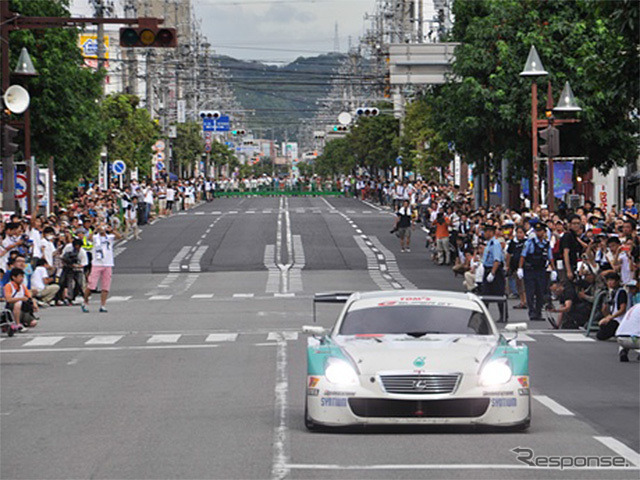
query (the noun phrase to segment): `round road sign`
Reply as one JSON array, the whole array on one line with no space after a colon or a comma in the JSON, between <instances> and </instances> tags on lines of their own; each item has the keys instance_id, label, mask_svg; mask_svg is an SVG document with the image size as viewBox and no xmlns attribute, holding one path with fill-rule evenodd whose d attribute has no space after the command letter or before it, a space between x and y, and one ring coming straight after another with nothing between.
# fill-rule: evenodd
<instances>
[{"instance_id":1,"label":"round road sign","mask_svg":"<svg viewBox=\"0 0 640 480\"><path fill-rule=\"evenodd\" d=\"M163 151L165 148L165 143L163 140L159 140L154 144L154 148L158 151Z\"/></svg>"},{"instance_id":2,"label":"round road sign","mask_svg":"<svg viewBox=\"0 0 640 480\"><path fill-rule=\"evenodd\" d=\"M118 175L123 175L126 171L126 164L121 160L117 160L113 162L112 167L113 172Z\"/></svg>"},{"instance_id":3,"label":"round road sign","mask_svg":"<svg viewBox=\"0 0 640 480\"><path fill-rule=\"evenodd\" d=\"M165 169L165 166L163 162L159 161L156 164L156 169L160 171Z\"/></svg>"},{"instance_id":4,"label":"round road sign","mask_svg":"<svg viewBox=\"0 0 640 480\"><path fill-rule=\"evenodd\" d=\"M27 179L26 175L22 174L16 174L15 191L15 199L21 199L27 197Z\"/></svg>"},{"instance_id":5,"label":"round road sign","mask_svg":"<svg viewBox=\"0 0 640 480\"><path fill-rule=\"evenodd\" d=\"M350 113L346 112L343 112L339 114L338 118L338 122L342 125L348 125L352 122L352 117Z\"/></svg>"},{"instance_id":6,"label":"round road sign","mask_svg":"<svg viewBox=\"0 0 640 480\"><path fill-rule=\"evenodd\" d=\"M211 144L206 144L204 150L207 153L211 152Z\"/></svg>"}]
</instances>

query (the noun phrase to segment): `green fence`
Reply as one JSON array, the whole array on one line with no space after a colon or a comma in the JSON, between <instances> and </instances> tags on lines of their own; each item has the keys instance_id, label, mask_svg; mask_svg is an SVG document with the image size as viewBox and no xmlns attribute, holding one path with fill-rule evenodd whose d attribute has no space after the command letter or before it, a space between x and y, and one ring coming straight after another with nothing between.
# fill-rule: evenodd
<instances>
[{"instance_id":1,"label":"green fence","mask_svg":"<svg viewBox=\"0 0 640 480\"><path fill-rule=\"evenodd\" d=\"M216 189L215 193L215 197L250 196L344 196L344 191L333 188L318 188L314 185L304 185L291 188L284 187L280 188L270 187L265 187L253 189L240 189L232 190Z\"/></svg>"}]
</instances>

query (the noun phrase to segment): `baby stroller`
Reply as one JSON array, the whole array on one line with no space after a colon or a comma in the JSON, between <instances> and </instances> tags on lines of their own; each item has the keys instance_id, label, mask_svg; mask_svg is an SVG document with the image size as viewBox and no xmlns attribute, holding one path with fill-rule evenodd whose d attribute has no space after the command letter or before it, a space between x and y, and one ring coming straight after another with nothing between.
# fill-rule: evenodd
<instances>
[{"instance_id":1,"label":"baby stroller","mask_svg":"<svg viewBox=\"0 0 640 480\"><path fill-rule=\"evenodd\" d=\"M0 311L0 332L5 333L11 338L16 332L22 331L22 326L18 324L15 320L13 312L9 308L5 308Z\"/></svg>"}]
</instances>

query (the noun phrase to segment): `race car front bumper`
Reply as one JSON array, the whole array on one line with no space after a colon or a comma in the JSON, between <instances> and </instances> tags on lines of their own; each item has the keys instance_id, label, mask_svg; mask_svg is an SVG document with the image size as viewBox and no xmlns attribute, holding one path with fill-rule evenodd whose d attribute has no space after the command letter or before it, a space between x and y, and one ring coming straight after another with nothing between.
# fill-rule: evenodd
<instances>
[{"instance_id":1,"label":"race car front bumper","mask_svg":"<svg viewBox=\"0 0 640 480\"><path fill-rule=\"evenodd\" d=\"M481 387L468 379L450 394L439 395L393 394L385 392L379 382L371 381L369 377L362 379L359 385L350 387L338 387L330 383L323 377L309 376L307 386L307 416L310 421L325 426L342 426L375 424L458 425L514 426L526 423L530 418L529 376L514 377L506 384L496 387Z\"/></svg>"}]
</instances>

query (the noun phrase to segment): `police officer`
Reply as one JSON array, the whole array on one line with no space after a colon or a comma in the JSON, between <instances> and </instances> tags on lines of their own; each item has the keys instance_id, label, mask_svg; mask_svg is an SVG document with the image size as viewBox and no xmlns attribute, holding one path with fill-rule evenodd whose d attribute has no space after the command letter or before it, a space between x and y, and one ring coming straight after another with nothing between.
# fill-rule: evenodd
<instances>
[{"instance_id":1,"label":"police officer","mask_svg":"<svg viewBox=\"0 0 640 480\"><path fill-rule=\"evenodd\" d=\"M504 254L501 243L495 237L495 226L491 224L484 224L484 237L487 242L484 252L482 262L484 267L483 282L481 291L483 295L498 296L505 296ZM504 304L499 302L500 317L499 322L503 322L505 318Z\"/></svg>"},{"instance_id":2,"label":"police officer","mask_svg":"<svg viewBox=\"0 0 640 480\"><path fill-rule=\"evenodd\" d=\"M547 269L550 264L553 269L553 257L550 243L547 237L547 226L541 223L535 223L534 230L535 235L527 240L522 251L517 274L520 279L524 278L525 291L528 308L529 320L543 320L542 315L542 308L545 301L545 297L548 293L548 274ZM555 282L557 275L554 269L551 274L551 280Z\"/></svg>"}]
</instances>

